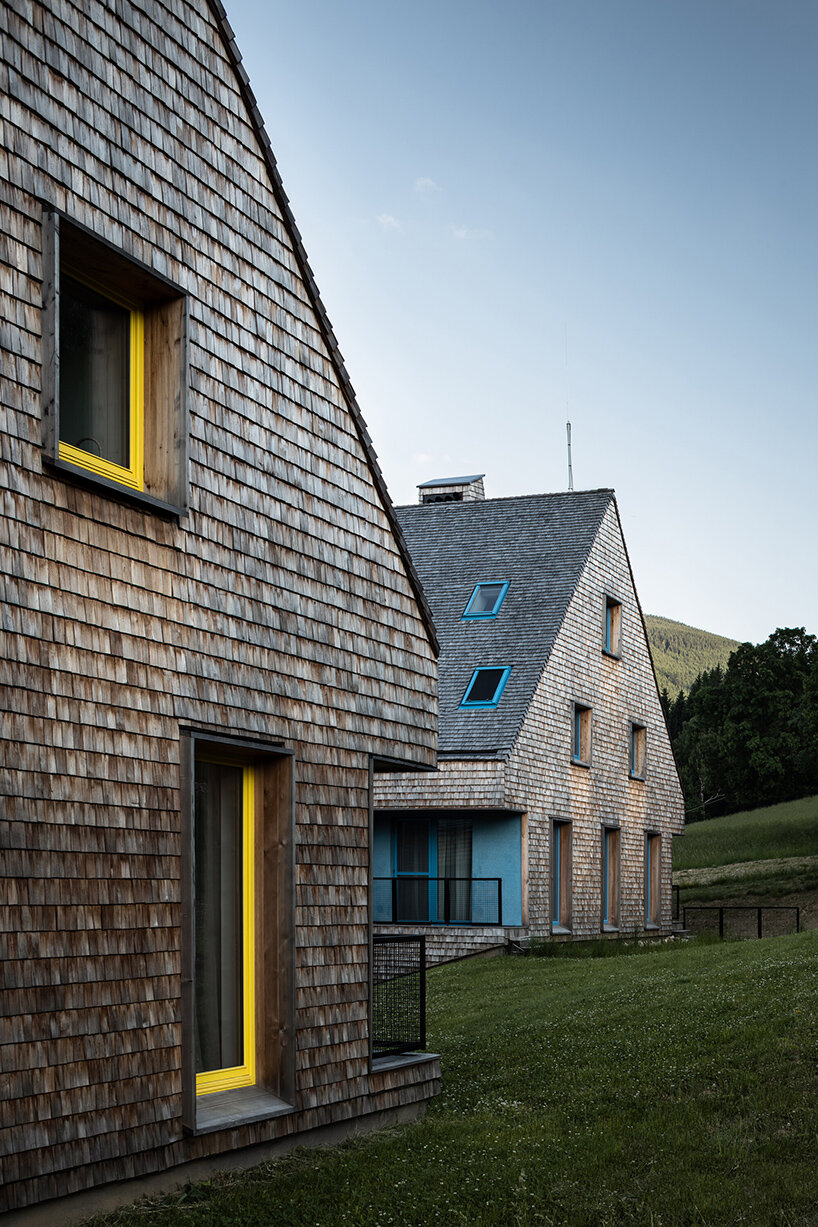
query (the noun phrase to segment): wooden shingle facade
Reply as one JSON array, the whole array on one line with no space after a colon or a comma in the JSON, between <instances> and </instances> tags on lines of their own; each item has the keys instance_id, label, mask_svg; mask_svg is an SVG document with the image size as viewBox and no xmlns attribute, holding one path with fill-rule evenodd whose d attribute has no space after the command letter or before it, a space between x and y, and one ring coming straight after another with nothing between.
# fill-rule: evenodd
<instances>
[{"instance_id":1,"label":"wooden shingle facade","mask_svg":"<svg viewBox=\"0 0 818 1227\"><path fill-rule=\"evenodd\" d=\"M438 1062L373 1063L370 1045L371 782L382 765L430 768L436 748L436 644L434 630L287 203L229 25L217 0L11 0L0 7L0 285L2 289L2 731L0 837L0 1211L421 1102L437 1090ZM205 863L209 839L221 848L227 876Z\"/></svg>"},{"instance_id":2,"label":"wooden shingle facade","mask_svg":"<svg viewBox=\"0 0 818 1227\"><path fill-rule=\"evenodd\" d=\"M420 486L421 504L396 509L432 609L441 644L439 770L427 776L385 776L377 785L374 864L376 922L388 933L423 925L432 961L531 937L563 940L672 932L672 839L684 831L683 801L659 697L640 608L613 492L606 490L501 499L459 499L454 480ZM445 492L441 501L426 498L429 490Z\"/></svg>"}]
</instances>

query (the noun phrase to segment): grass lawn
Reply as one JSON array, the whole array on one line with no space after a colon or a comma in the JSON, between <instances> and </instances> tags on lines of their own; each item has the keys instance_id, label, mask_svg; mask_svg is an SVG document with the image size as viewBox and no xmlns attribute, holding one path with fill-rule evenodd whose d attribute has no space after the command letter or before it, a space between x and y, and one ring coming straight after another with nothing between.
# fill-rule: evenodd
<instances>
[{"instance_id":1,"label":"grass lawn","mask_svg":"<svg viewBox=\"0 0 818 1227\"><path fill-rule=\"evenodd\" d=\"M615 959L500 958L450 965L429 973L429 1046L442 1054L444 1090L423 1121L328 1150L299 1153L244 1173L220 1177L179 1194L92 1221L110 1227L163 1224L217 1227L356 1227L427 1224L532 1227L542 1225L711 1224L716 1227L744 1224L804 1227L818 1222L818 932L794 937L714 945L674 944Z\"/></svg>"},{"instance_id":2,"label":"grass lawn","mask_svg":"<svg viewBox=\"0 0 818 1227\"><path fill-rule=\"evenodd\" d=\"M811 856L818 854L818 796L690 824L686 828L684 838L674 840L674 870L680 870L786 857Z\"/></svg>"}]
</instances>

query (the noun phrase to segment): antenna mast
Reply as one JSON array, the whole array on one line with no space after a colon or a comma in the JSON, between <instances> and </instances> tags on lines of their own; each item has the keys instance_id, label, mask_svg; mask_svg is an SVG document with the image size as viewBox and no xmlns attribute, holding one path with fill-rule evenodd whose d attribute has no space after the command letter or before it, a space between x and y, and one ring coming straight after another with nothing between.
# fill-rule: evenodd
<instances>
[{"instance_id":1,"label":"antenna mast","mask_svg":"<svg viewBox=\"0 0 818 1227\"><path fill-rule=\"evenodd\" d=\"M568 325L566 319L565 328L565 384L567 447L568 461L568 488L569 492L573 492L573 478L571 444L571 423L569 413L569 390L568 367Z\"/></svg>"},{"instance_id":2,"label":"antenna mast","mask_svg":"<svg viewBox=\"0 0 818 1227\"><path fill-rule=\"evenodd\" d=\"M571 451L571 424L570 419L566 422L567 436L568 466L568 487L569 491L573 491L574 488L573 483L572 460Z\"/></svg>"}]
</instances>

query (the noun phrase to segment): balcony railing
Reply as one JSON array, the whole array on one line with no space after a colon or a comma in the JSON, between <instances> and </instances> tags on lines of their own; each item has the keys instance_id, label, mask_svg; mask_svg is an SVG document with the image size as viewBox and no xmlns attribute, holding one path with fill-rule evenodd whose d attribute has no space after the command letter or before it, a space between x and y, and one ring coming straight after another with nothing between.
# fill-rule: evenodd
<instances>
[{"instance_id":1,"label":"balcony railing","mask_svg":"<svg viewBox=\"0 0 818 1227\"><path fill-rule=\"evenodd\" d=\"M383 1056L424 1049L426 1042L426 1019L425 940L423 936L403 936L397 937L378 935L373 937L373 956L372 1047L373 1056Z\"/></svg>"},{"instance_id":2,"label":"balcony railing","mask_svg":"<svg viewBox=\"0 0 818 1227\"><path fill-rule=\"evenodd\" d=\"M374 924L424 924L497 926L502 925L502 878L432 878L421 875L402 875L395 877L375 877L374 882Z\"/></svg>"}]
</instances>

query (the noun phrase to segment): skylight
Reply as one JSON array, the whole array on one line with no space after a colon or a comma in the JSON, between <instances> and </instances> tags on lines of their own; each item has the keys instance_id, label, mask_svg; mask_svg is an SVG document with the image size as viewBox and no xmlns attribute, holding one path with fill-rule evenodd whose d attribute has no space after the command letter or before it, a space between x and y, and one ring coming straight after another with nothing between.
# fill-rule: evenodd
<instances>
[{"instance_id":1,"label":"skylight","mask_svg":"<svg viewBox=\"0 0 818 1227\"><path fill-rule=\"evenodd\" d=\"M462 615L462 619L488 619L496 617L504 599L509 587L509 581L504 582L482 582L477 584L467 605Z\"/></svg>"},{"instance_id":2,"label":"skylight","mask_svg":"<svg viewBox=\"0 0 818 1227\"><path fill-rule=\"evenodd\" d=\"M488 667L475 670L460 705L461 707L478 708L487 708L496 707L511 671L510 667Z\"/></svg>"}]
</instances>

